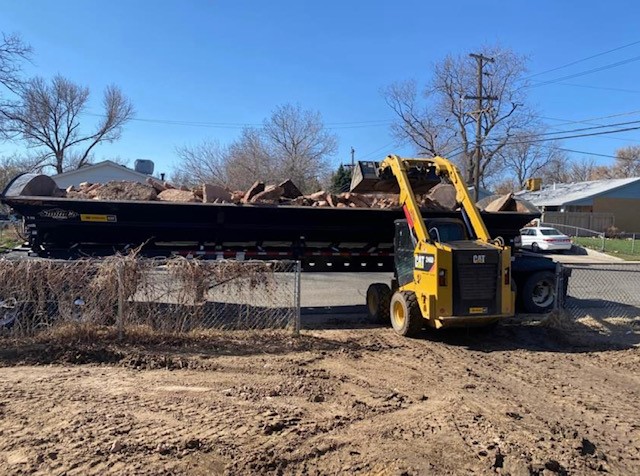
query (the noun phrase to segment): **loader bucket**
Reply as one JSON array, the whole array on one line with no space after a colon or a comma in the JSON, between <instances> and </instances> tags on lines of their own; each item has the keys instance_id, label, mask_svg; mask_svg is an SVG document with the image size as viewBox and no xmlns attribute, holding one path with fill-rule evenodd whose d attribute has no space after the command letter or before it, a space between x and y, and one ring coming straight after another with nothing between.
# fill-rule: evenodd
<instances>
[{"instance_id":1,"label":"loader bucket","mask_svg":"<svg viewBox=\"0 0 640 476\"><path fill-rule=\"evenodd\" d=\"M386 168L380 171L378 162L368 161L360 161L355 164L352 176L350 191L357 193L399 193L399 185L390 168ZM412 188L415 194L423 194L427 192L441 181L433 168L419 168L415 167L408 170L407 174Z\"/></svg>"}]
</instances>

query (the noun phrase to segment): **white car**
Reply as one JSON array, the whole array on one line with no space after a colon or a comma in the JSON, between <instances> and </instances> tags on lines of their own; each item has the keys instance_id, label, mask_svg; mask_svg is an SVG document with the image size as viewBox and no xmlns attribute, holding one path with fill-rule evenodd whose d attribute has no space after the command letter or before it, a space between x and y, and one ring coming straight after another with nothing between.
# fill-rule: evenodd
<instances>
[{"instance_id":1,"label":"white car","mask_svg":"<svg viewBox=\"0 0 640 476\"><path fill-rule=\"evenodd\" d=\"M535 252L541 251L554 251L569 250L572 246L572 242L570 238L554 228L548 227L528 227L520 230L521 240L521 247L530 249Z\"/></svg>"}]
</instances>

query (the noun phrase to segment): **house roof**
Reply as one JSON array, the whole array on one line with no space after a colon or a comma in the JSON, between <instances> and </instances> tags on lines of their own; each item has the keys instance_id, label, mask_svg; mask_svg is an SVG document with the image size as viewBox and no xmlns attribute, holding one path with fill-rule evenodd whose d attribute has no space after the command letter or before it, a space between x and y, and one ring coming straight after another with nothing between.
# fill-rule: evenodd
<instances>
[{"instance_id":1,"label":"house roof","mask_svg":"<svg viewBox=\"0 0 640 476\"><path fill-rule=\"evenodd\" d=\"M632 178L614 179L609 179L570 183L563 183L550 185L537 191L521 191L516 193L517 196L531 202L537 206L558 206L567 205L598 196L633 183L640 181L640 177L630 177Z\"/></svg>"},{"instance_id":2,"label":"house roof","mask_svg":"<svg viewBox=\"0 0 640 476\"><path fill-rule=\"evenodd\" d=\"M133 177L137 177L139 179L145 179L150 176L145 174L141 173L122 165L116 163L110 160L107 160L94 164L84 166L80 168L68 171L52 176L53 179L71 177L78 174L83 173L89 170L96 170L104 168L116 168L124 171L129 174Z\"/></svg>"}]
</instances>

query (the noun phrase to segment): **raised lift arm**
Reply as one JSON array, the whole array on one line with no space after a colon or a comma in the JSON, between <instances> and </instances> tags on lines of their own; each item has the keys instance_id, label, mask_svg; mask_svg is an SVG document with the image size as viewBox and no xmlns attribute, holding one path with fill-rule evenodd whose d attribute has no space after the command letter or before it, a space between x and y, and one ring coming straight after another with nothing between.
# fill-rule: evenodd
<instances>
[{"instance_id":1,"label":"raised lift arm","mask_svg":"<svg viewBox=\"0 0 640 476\"><path fill-rule=\"evenodd\" d=\"M399 187L399 201L419 241L425 242L429 241L429 235L418 205L410 175L411 172L420 171L423 176L429 175L439 178L446 178L454 187L456 191L456 199L466 214L477 238L482 241L489 243L491 239L479 212L469 194L467 187L458 170L451 162L441 157L427 158L404 158L394 155L389 155L380 163L379 170L380 176L390 175L385 171L389 168Z\"/></svg>"}]
</instances>

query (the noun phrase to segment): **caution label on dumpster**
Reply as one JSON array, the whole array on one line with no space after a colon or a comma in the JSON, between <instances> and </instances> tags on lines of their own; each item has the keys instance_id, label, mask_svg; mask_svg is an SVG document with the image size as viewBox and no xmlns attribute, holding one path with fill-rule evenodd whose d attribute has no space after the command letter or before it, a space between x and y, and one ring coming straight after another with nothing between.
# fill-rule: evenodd
<instances>
[{"instance_id":1,"label":"caution label on dumpster","mask_svg":"<svg viewBox=\"0 0 640 476\"><path fill-rule=\"evenodd\" d=\"M117 222L117 217L114 215L91 214L90 214L80 214L81 221L88 222Z\"/></svg>"}]
</instances>

